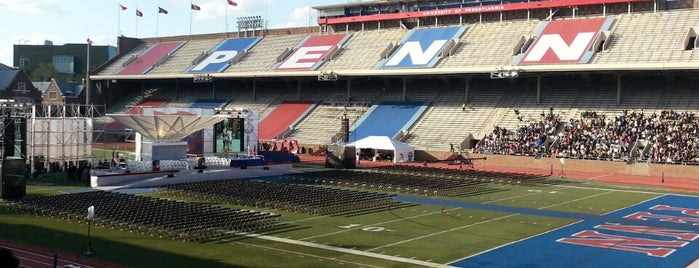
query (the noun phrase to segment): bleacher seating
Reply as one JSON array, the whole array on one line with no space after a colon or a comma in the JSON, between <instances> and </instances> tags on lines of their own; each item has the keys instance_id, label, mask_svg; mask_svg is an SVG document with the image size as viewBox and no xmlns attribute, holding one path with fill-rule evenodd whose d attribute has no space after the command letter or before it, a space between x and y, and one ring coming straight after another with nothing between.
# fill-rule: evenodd
<instances>
[{"instance_id":1,"label":"bleacher seating","mask_svg":"<svg viewBox=\"0 0 699 268\"><path fill-rule=\"evenodd\" d=\"M400 42L400 39L408 32L400 29L386 29L388 30L368 31L364 31L354 32L350 38L339 53L336 58L323 64L320 69L328 71L350 69L374 69L381 59L380 56L381 52L392 43L394 44Z\"/></svg>"},{"instance_id":2,"label":"bleacher seating","mask_svg":"<svg viewBox=\"0 0 699 268\"><path fill-rule=\"evenodd\" d=\"M134 58L148 50L153 44L142 44L137 46L133 49L129 51L122 55L117 59L101 71L99 74L104 75L110 75L116 73L123 68L125 63L130 60Z\"/></svg>"},{"instance_id":3,"label":"bleacher seating","mask_svg":"<svg viewBox=\"0 0 699 268\"><path fill-rule=\"evenodd\" d=\"M276 63L275 58L281 54L286 48L292 48L307 35L297 35L271 35L264 38L246 55L242 61L231 66L224 72L242 72L265 71L269 71L272 66Z\"/></svg>"},{"instance_id":4,"label":"bleacher seating","mask_svg":"<svg viewBox=\"0 0 699 268\"><path fill-rule=\"evenodd\" d=\"M179 49L169 58L163 63L153 68L148 74L153 74L182 73L189 67L193 65L193 60L202 54L208 52L222 41L219 39L206 39L204 40L191 40L189 41Z\"/></svg>"},{"instance_id":5,"label":"bleacher seating","mask_svg":"<svg viewBox=\"0 0 699 268\"><path fill-rule=\"evenodd\" d=\"M289 136L301 141L305 144L314 145L322 145L331 143L333 136L340 132L341 120L343 116L347 116L351 126L367 111L368 107L363 105L355 105L345 102L339 102L330 104L318 104L315 109L295 127L293 132L291 132Z\"/></svg>"},{"instance_id":6,"label":"bleacher seating","mask_svg":"<svg viewBox=\"0 0 699 268\"><path fill-rule=\"evenodd\" d=\"M186 42L164 42L160 43L156 43L151 47L121 69L118 72L119 75L128 75L143 74L150 71L157 63L169 56L181 47Z\"/></svg>"},{"instance_id":7,"label":"bleacher seating","mask_svg":"<svg viewBox=\"0 0 699 268\"><path fill-rule=\"evenodd\" d=\"M689 27L697 26L696 22L699 21L699 13L694 9L687 9L683 10L675 10L667 12L639 13L618 15L616 24L613 29L613 37L606 51L595 56L591 62L602 64L621 63L670 62L688 62L696 58L696 54L691 51L685 51L681 41Z\"/></svg>"},{"instance_id":8,"label":"bleacher seating","mask_svg":"<svg viewBox=\"0 0 699 268\"><path fill-rule=\"evenodd\" d=\"M369 136L387 136L391 138L395 137L401 130L408 129L427 108L426 102L381 102L370 109L359 121L358 125L356 125L350 130L349 141L353 142Z\"/></svg>"},{"instance_id":9,"label":"bleacher seating","mask_svg":"<svg viewBox=\"0 0 699 268\"><path fill-rule=\"evenodd\" d=\"M307 114L316 105L312 102L304 101L284 101L279 105L270 113L261 120L258 129L258 137L262 140L269 140L277 138L284 131Z\"/></svg>"}]
</instances>

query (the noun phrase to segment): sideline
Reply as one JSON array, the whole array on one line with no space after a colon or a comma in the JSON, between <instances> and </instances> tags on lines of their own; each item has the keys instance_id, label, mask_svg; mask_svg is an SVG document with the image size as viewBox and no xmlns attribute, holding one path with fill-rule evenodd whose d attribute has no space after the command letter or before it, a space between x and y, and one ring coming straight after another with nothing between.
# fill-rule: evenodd
<instances>
[{"instance_id":1,"label":"sideline","mask_svg":"<svg viewBox=\"0 0 699 268\"><path fill-rule=\"evenodd\" d=\"M277 237L259 234L241 233L237 233L247 237L256 238L278 242L303 246L328 250L350 254L387 260L399 262L407 263L429 267L453 267L446 264L443 264L407 258L386 255L358 250L326 245L322 244Z\"/></svg>"}]
</instances>

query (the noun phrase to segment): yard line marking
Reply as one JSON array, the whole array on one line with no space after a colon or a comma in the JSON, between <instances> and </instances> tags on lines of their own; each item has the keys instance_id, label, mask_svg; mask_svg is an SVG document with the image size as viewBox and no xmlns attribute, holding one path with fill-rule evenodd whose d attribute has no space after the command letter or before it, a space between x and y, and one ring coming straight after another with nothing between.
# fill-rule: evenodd
<instances>
[{"instance_id":1,"label":"yard line marking","mask_svg":"<svg viewBox=\"0 0 699 268\"><path fill-rule=\"evenodd\" d=\"M353 230L357 230L363 228L367 226L380 225L396 222L401 221L408 219L411 219L430 215L435 214L439 214L443 212L441 211L435 211L437 212L433 212L421 214L405 218L401 218L377 223L372 223L359 226L355 228L350 228L337 231L318 235L302 238L298 240L305 240L332 235L351 231ZM459 207L450 209L446 210L443 211L449 211L453 210L460 209Z\"/></svg>"},{"instance_id":2,"label":"yard line marking","mask_svg":"<svg viewBox=\"0 0 699 268\"><path fill-rule=\"evenodd\" d=\"M536 209L544 209L552 207L570 203L575 202L586 199L595 197L606 194L610 193L612 192L603 192L601 193L589 196L583 197L577 199L571 200L565 202L559 203L554 204L538 208Z\"/></svg>"},{"instance_id":3,"label":"yard line marking","mask_svg":"<svg viewBox=\"0 0 699 268\"><path fill-rule=\"evenodd\" d=\"M587 180L595 180L606 177L614 175L615 174L607 173L609 174L604 174L592 177L589 177L585 179Z\"/></svg>"},{"instance_id":4,"label":"yard line marking","mask_svg":"<svg viewBox=\"0 0 699 268\"><path fill-rule=\"evenodd\" d=\"M387 247L404 243L409 242L420 239L453 231L486 223L494 221L500 220L518 215L521 215L518 213L514 214L512 214L491 219L470 224L469 224L462 226L429 234L409 239L397 242L388 244L370 249L366 250L368 251L372 251L378 249Z\"/></svg>"},{"instance_id":5,"label":"yard line marking","mask_svg":"<svg viewBox=\"0 0 699 268\"><path fill-rule=\"evenodd\" d=\"M443 211L434 212L417 215L405 218L397 219L392 220L383 222L368 224L360 226L356 228L351 228L337 231L318 235L302 238L298 240L305 240L332 235L338 234L362 228L368 225L380 225L387 224L404 220L417 218L434 214L441 213L454 210L459 208L458 206L457 208L447 209ZM541 194L543 193L527 193L527 194L511 197L503 198L496 200L486 202L482 202L484 203L498 202L506 200L511 199L529 196L532 195Z\"/></svg>"},{"instance_id":6,"label":"yard line marking","mask_svg":"<svg viewBox=\"0 0 699 268\"><path fill-rule=\"evenodd\" d=\"M316 243L282 238L258 234L241 233L240 235L254 238L258 238L273 241L304 246L340 252L350 254L376 258L399 262L425 266L430 267L453 267L443 264L412 259L406 258L386 255L370 252L326 245Z\"/></svg>"},{"instance_id":7,"label":"yard line marking","mask_svg":"<svg viewBox=\"0 0 699 268\"><path fill-rule=\"evenodd\" d=\"M349 261L342 260L338 259L335 257L328 257L320 256L312 254L305 253L282 249L271 247L264 246L241 242L230 242L248 246L262 248L266 250L278 251L287 253L291 253L300 255L333 261L335 261L352 264L357 265L363 267L372 267L381 268L381 266L376 266L368 264Z\"/></svg>"}]
</instances>

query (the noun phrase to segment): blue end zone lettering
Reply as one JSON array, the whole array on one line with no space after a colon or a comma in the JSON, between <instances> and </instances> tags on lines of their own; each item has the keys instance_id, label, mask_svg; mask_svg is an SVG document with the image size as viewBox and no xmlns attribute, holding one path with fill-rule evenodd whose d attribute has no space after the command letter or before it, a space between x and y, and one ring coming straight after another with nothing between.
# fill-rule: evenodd
<instances>
[{"instance_id":1,"label":"blue end zone lettering","mask_svg":"<svg viewBox=\"0 0 699 268\"><path fill-rule=\"evenodd\" d=\"M549 232L520 241L449 264L458 267L537 267L541 266L552 267L612 267L620 265L626 267L683 267L696 259L699 251L699 230L696 225L699 220L698 197L667 195L638 204L606 215L590 217L578 222Z\"/></svg>"},{"instance_id":2,"label":"blue end zone lettering","mask_svg":"<svg viewBox=\"0 0 699 268\"><path fill-rule=\"evenodd\" d=\"M189 73L216 73L221 72L227 68L236 57L240 55L240 53L253 47L262 38L258 37L246 38L226 39L213 49L208 56L195 65L189 68L186 72Z\"/></svg>"},{"instance_id":3,"label":"blue end zone lettering","mask_svg":"<svg viewBox=\"0 0 699 268\"><path fill-rule=\"evenodd\" d=\"M412 30L401 42L399 48L395 51L386 59L381 61L376 67L380 69L405 68L430 68L434 66L439 59L439 55L451 39L458 39L466 29L466 27L447 27L449 28L426 29L420 29Z\"/></svg>"}]
</instances>

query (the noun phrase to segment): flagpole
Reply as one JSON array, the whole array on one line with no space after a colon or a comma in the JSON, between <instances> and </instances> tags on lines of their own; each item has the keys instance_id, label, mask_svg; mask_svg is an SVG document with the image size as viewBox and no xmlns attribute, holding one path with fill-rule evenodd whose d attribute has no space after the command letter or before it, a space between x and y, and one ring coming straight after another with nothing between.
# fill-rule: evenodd
<instances>
[{"instance_id":1,"label":"flagpole","mask_svg":"<svg viewBox=\"0 0 699 268\"><path fill-rule=\"evenodd\" d=\"M156 29L155 36L157 39L158 35L159 23L160 10L159 10L157 15L156 16Z\"/></svg>"},{"instance_id":2,"label":"flagpole","mask_svg":"<svg viewBox=\"0 0 699 268\"><path fill-rule=\"evenodd\" d=\"M120 15L122 11L121 6L121 4L119 4L118 11L118 21L117 25L118 23L117 33L117 37L120 36L121 32L120 27Z\"/></svg>"},{"instance_id":3,"label":"flagpole","mask_svg":"<svg viewBox=\"0 0 699 268\"><path fill-rule=\"evenodd\" d=\"M226 33L228 33L229 26L228 17L228 5L230 4L226 3L225 6L226 4L226 22L225 20L226 26L225 24Z\"/></svg>"},{"instance_id":4,"label":"flagpole","mask_svg":"<svg viewBox=\"0 0 699 268\"><path fill-rule=\"evenodd\" d=\"M192 33L192 15L193 11L192 6L192 1L190 1L190 13L189 30L189 35L193 34Z\"/></svg>"},{"instance_id":5,"label":"flagpole","mask_svg":"<svg viewBox=\"0 0 699 268\"><path fill-rule=\"evenodd\" d=\"M138 38L138 12L136 16L135 15L136 20L135 27L136 28L135 31L135 37ZM139 10L137 6L136 7L136 12L140 11Z\"/></svg>"},{"instance_id":6,"label":"flagpole","mask_svg":"<svg viewBox=\"0 0 699 268\"><path fill-rule=\"evenodd\" d=\"M90 66L90 50L92 42L89 37L87 40L87 46L86 50L87 54L86 57L86 61L85 88L85 105L87 106L91 104L90 87L90 70L89 72ZM88 107L85 108L88 109Z\"/></svg>"}]
</instances>

